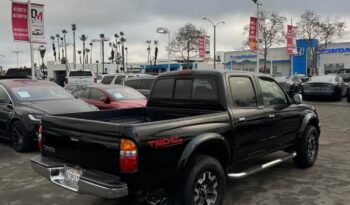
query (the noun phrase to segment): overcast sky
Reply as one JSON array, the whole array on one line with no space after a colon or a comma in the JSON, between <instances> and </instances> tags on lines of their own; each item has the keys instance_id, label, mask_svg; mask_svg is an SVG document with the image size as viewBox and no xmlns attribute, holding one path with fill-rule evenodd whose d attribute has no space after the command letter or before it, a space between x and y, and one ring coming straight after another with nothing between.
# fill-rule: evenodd
<instances>
[{"instance_id":1,"label":"overcast sky","mask_svg":"<svg viewBox=\"0 0 350 205\"><path fill-rule=\"evenodd\" d=\"M72 34L70 28L71 23L77 23L77 36L85 33L88 37L88 42L103 33L108 37L113 37L115 33L124 32L126 36L129 53L129 62L147 62L146 40L159 40L159 57L165 59L167 55L165 49L167 42L167 35L156 34L156 28L162 26L170 29L173 36L180 27L189 22L200 28L204 28L211 37L213 30L211 25L201 18L206 17L215 21L225 21L226 25L220 25L217 29L217 51L229 51L239 48L246 36L242 34L242 27L249 22L249 18L257 11L251 0L32 0L32 2L45 4L45 29L47 42L50 43L49 36L60 32L65 28L69 31L67 41L72 43ZM263 0L263 10L274 11L296 22L301 14L306 10L313 10L321 16L341 17L350 26L349 0L338 0L334 1L324 0ZM29 66L29 44L13 41L11 23L11 0L0 0L0 53L6 57L0 57L0 66L11 67L16 66L16 55L11 52L17 50L23 51L19 59L19 64ZM46 60L53 60L51 44L48 44ZM99 50L96 44L93 55L95 60L99 60ZM82 47L81 41L77 41L78 50ZM344 39L338 39L344 41L350 41L348 34ZM71 62L71 50L68 50L68 57ZM111 50L106 48L106 54ZM37 53L34 60L37 61Z\"/></svg>"}]
</instances>

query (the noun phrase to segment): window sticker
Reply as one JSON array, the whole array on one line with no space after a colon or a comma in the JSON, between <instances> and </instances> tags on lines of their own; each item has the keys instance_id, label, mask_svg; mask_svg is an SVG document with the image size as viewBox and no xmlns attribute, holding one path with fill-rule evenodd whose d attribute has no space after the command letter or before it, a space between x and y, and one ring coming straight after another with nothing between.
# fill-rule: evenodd
<instances>
[{"instance_id":1,"label":"window sticker","mask_svg":"<svg viewBox=\"0 0 350 205\"><path fill-rule=\"evenodd\" d=\"M114 96L118 99L123 99L124 97L122 94L118 93L114 93Z\"/></svg>"},{"instance_id":2,"label":"window sticker","mask_svg":"<svg viewBox=\"0 0 350 205\"><path fill-rule=\"evenodd\" d=\"M18 91L17 94L22 98L30 98L31 97L29 93L26 91Z\"/></svg>"}]
</instances>

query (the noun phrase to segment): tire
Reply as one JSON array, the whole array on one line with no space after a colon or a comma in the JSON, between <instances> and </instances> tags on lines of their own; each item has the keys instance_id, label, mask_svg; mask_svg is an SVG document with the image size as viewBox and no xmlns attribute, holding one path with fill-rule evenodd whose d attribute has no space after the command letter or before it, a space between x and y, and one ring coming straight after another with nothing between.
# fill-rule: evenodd
<instances>
[{"instance_id":1,"label":"tire","mask_svg":"<svg viewBox=\"0 0 350 205\"><path fill-rule=\"evenodd\" d=\"M350 103L350 87L347 92L347 102Z\"/></svg>"},{"instance_id":2,"label":"tire","mask_svg":"<svg viewBox=\"0 0 350 205\"><path fill-rule=\"evenodd\" d=\"M293 160L295 165L300 168L308 168L313 166L317 158L319 146L319 134L317 130L314 126L309 125L306 130L303 137L299 139L296 145L296 150L297 155Z\"/></svg>"},{"instance_id":3,"label":"tire","mask_svg":"<svg viewBox=\"0 0 350 205\"><path fill-rule=\"evenodd\" d=\"M32 146L32 141L30 137L27 133L28 133L22 123L23 122L17 121L15 121L12 125L10 131L11 139L13 147L16 151L21 152L25 152L29 150Z\"/></svg>"},{"instance_id":4,"label":"tire","mask_svg":"<svg viewBox=\"0 0 350 205\"><path fill-rule=\"evenodd\" d=\"M338 92L335 91L334 96L334 100L337 101L341 101L342 97L342 90L338 90L340 91Z\"/></svg>"},{"instance_id":5,"label":"tire","mask_svg":"<svg viewBox=\"0 0 350 205\"><path fill-rule=\"evenodd\" d=\"M191 160L186 168L184 175L183 174L184 178L177 192L173 194L173 197L169 197L169 201L168 204L175 205L179 204L184 205L197 205L206 204L219 205L223 204L225 187L225 173L223 168L219 161L212 157L204 155L195 155ZM210 202L212 203L205 203L204 201Z\"/></svg>"}]
</instances>

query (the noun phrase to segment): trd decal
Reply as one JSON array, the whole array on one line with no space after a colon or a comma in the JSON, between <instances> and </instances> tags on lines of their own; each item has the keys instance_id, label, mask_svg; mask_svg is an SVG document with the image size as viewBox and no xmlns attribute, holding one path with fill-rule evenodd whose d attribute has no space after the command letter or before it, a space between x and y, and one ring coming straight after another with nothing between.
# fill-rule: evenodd
<instances>
[{"instance_id":1,"label":"trd decal","mask_svg":"<svg viewBox=\"0 0 350 205\"><path fill-rule=\"evenodd\" d=\"M178 136L174 136L174 137L165 138L161 139L153 140L148 141L148 144L153 148L157 149L161 148L165 148L178 145L183 144L183 140L182 138Z\"/></svg>"}]
</instances>

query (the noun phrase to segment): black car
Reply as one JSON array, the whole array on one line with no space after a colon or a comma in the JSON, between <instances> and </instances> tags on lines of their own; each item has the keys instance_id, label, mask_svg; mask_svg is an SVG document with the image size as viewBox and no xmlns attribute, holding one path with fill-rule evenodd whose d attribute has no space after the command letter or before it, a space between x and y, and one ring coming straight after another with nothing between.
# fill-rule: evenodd
<instances>
[{"instance_id":1,"label":"black car","mask_svg":"<svg viewBox=\"0 0 350 205\"><path fill-rule=\"evenodd\" d=\"M318 97L322 97L331 98L335 100L340 101L342 97L346 96L347 89L347 85L342 79L342 78L337 75L335 75L329 74L331 75L317 76L313 76L308 82L303 85L303 94L304 98Z\"/></svg>"},{"instance_id":2,"label":"black car","mask_svg":"<svg viewBox=\"0 0 350 205\"><path fill-rule=\"evenodd\" d=\"M300 76L298 75L294 75L290 76L277 76L273 78L286 90L286 92L291 96L292 96L297 93L301 93L302 91L302 82L303 82Z\"/></svg>"},{"instance_id":3,"label":"black car","mask_svg":"<svg viewBox=\"0 0 350 205\"><path fill-rule=\"evenodd\" d=\"M40 123L42 116L49 114L57 114L81 112L96 111L97 108L88 104L81 100L76 99L72 95L56 84L48 81L35 81L27 79L13 79L11 80L0 80L0 138L11 140L15 150L22 152L32 148L33 141L37 141L36 132Z\"/></svg>"},{"instance_id":4,"label":"black car","mask_svg":"<svg viewBox=\"0 0 350 205\"><path fill-rule=\"evenodd\" d=\"M157 76L148 76L144 75L146 76L133 77L124 79L122 83L122 84L126 86L131 87L137 90L148 98L153 83Z\"/></svg>"},{"instance_id":5,"label":"black car","mask_svg":"<svg viewBox=\"0 0 350 205\"><path fill-rule=\"evenodd\" d=\"M336 73L346 82L350 82L350 68L346 68L348 69L341 69Z\"/></svg>"}]
</instances>

